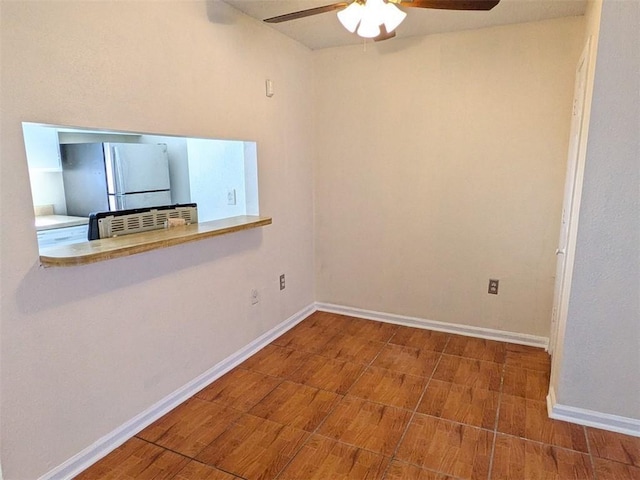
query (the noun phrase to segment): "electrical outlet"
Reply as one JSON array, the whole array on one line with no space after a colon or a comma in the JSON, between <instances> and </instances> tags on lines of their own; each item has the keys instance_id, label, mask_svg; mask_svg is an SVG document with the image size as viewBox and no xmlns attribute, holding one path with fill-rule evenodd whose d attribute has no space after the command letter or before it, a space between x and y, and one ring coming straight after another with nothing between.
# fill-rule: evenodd
<instances>
[{"instance_id":1,"label":"electrical outlet","mask_svg":"<svg viewBox=\"0 0 640 480\"><path fill-rule=\"evenodd\" d=\"M281 274L279 279L280 281L280 290L284 290L285 288L285 274Z\"/></svg>"},{"instance_id":2,"label":"electrical outlet","mask_svg":"<svg viewBox=\"0 0 640 480\"><path fill-rule=\"evenodd\" d=\"M236 205L236 190L234 189L229 189L227 193L227 204L230 205Z\"/></svg>"},{"instance_id":3,"label":"electrical outlet","mask_svg":"<svg viewBox=\"0 0 640 480\"><path fill-rule=\"evenodd\" d=\"M495 279L489 279L488 293L497 295L498 294L499 280Z\"/></svg>"},{"instance_id":4,"label":"electrical outlet","mask_svg":"<svg viewBox=\"0 0 640 480\"><path fill-rule=\"evenodd\" d=\"M259 303L260 299L259 297L259 293L257 289L252 289L251 292L251 304L254 305L258 303Z\"/></svg>"}]
</instances>

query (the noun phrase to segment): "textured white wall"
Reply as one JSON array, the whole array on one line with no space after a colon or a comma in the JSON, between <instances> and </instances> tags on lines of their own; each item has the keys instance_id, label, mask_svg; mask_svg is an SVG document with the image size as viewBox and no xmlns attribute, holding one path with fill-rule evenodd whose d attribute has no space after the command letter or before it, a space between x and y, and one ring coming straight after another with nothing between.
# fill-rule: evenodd
<instances>
[{"instance_id":1,"label":"textured white wall","mask_svg":"<svg viewBox=\"0 0 640 480\"><path fill-rule=\"evenodd\" d=\"M555 386L558 404L640 419L640 114L640 3L633 1L605 2L589 5L593 8L602 8L600 20L590 121L574 268L559 383ZM589 27L597 34L597 24Z\"/></svg>"},{"instance_id":2,"label":"textured white wall","mask_svg":"<svg viewBox=\"0 0 640 480\"><path fill-rule=\"evenodd\" d=\"M315 167L317 300L396 314L548 337L552 302L556 248L569 133L574 72L581 48L583 17L416 38L401 39L366 47L345 47L314 52L317 83L317 153ZM487 294L488 278L500 278L500 293L496 296Z\"/></svg>"},{"instance_id":3,"label":"textured white wall","mask_svg":"<svg viewBox=\"0 0 640 480\"><path fill-rule=\"evenodd\" d=\"M56 466L314 301L312 197L312 97L307 89L312 83L312 58L309 50L218 2L210 2L210 22L206 2L41 2L1 2L1 189L1 355L2 373L1 402L2 466L5 479L34 479ZM27 168L20 122L29 121L192 136L257 140L261 213L274 217L273 226L82 267L39 269ZM274 80L275 97L265 98L264 79ZM254 308L250 304L250 289L259 288L262 301ZM279 292L278 275L287 274L287 290Z\"/></svg>"}]
</instances>

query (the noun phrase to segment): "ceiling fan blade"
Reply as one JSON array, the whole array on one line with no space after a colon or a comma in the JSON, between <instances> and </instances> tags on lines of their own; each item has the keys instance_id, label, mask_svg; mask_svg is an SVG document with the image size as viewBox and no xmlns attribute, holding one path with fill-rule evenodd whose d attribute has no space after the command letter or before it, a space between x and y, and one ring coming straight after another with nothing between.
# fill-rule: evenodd
<instances>
[{"instance_id":1,"label":"ceiling fan blade","mask_svg":"<svg viewBox=\"0 0 640 480\"><path fill-rule=\"evenodd\" d=\"M468 10L485 11L490 10L498 4L500 0L399 0L395 3L404 7L429 8L436 9L459 10Z\"/></svg>"},{"instance_id":2,"label":"ceiling fan blade","mask_svg":"<svg viewBox=\"0 0 640 480\"><path fill-rule=\"evenodd\" d=\"M298 11L270 18L264 19L264 22L271 23L279 23L328 12L342 9L348 6L350 4L347 2L340 2L332 4L314 8Z\"/></svg>"}]
</instances>

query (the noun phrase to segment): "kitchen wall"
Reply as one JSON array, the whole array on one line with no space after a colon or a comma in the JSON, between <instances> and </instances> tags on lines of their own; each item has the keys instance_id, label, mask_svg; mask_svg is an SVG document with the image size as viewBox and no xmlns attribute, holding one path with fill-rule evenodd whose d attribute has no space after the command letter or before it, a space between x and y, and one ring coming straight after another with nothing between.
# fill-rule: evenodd
<instances>
[{"instance_id":1,"label":"kitchen wall","mask_svg":"<svg viewBox=\"0 0 640 480\"><path fill-rule=\"evenodd\" d=\"M32 204L34 207L48 205L52 205L55 214L63 215L66 214L66 201L64 191L64 185L61 171L44 171L35 169L30 172L30 187L33 195Z\"/></svg>"},{"instance_id":2,"label":"kitchen wall","mask_svg":"<svg viewBox=\"0 0 640 480\"><path fill-rule=\"evenodd\" d=\"M597 61L591 64L590 84L593 94L590 104L590 118L571 293L557 381L554 386L558 404L585 410L609 421L614 421L606 414L633 419L637 433L640 422L640 281L640 170L639 166L640 148L638 133L640 125L640 51L638 47L638 26L640 22L640 4L636 2L611 2L589 1L587 13L587 34L592 36L597 49Z\"/></svg>"},{"instance_id":3,"label":"kitchen wall","mask_svg":"<svg viewBox=\"0 0 640 480\"><path fill-rule=\"evenodd\" d=\"M211 220L247 214L246 205L245 182L245 161L255 163L255 157L245 159L245 146L243 142L235 141L216 141L197 139L187 139L190 194L191 201L198 204L198 212L199 218ZM233 203L229 202L228 193L232 191ZM260 212L250 212L255 215Z\"/></svg>"},{"instance_id":4,"label":"kitchen wall","mask_svg":"<svg viewBox=\"0 0 640 480\"><path fill-rule=\"evenodd\" d=\"M180 137L145 135L141 135L140 139L140 143L147 143L151 144L164 143L167 147L171 188L171 199L172 203L190 203L189 173L188 162L187 139Z\"/></svg>"},{"instance_id":5,"label":"kitchen wall","mask_svg":"<svg viewBox=\"0 0 640 480\"><path fill-rule=\"evenodd\" d=\"M379 44L321 50L315 53L316 97L317 151L315 165L315 199L317 300L387 313L548 337L555 270L555 259L566 163L575 67L582 47L583 17L383 42ZM500 279L499 295L487 295L488 278Z\"/></svg>"},{"instance_id":6,"label":"kitchen wall","mask_svg":"<svg viewBox=\"0 0 640 480\"><path fill-rule=\"evenodd\" d=\"M0 231L1 331L1 462L5 480L38 478L314 301L312 183L312 60L309 50L218 2L6 2L0 3L1 67L0 215L4 226ZM203 137L255 140L257 145L261 213L274 217L272 226L81 267L40 269L21 125L24 121ZM265 78L273 79L276 94L268 99L263 92ZM251 307L250 289L259 289L261 302ZM277 279L282 272L287 276L287 289L280 293Z\"/></svg>"}]
</instances>

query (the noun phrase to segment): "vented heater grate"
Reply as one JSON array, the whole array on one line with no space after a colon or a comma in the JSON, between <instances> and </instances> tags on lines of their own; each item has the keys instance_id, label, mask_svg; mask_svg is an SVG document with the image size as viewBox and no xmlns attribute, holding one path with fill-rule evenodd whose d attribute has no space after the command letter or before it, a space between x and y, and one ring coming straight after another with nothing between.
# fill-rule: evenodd
<instances>
[{"instance_id":1,"label":"vented heater grate","mask_svg":"<svg viewBox=\"0 0 640 480\"><path fill-rule=\"evenodd\" d=\"M117 212L105 212L92 215L90 219L89 240L112 237L165 228L165 222L169 219L184 219L186 224L197 223L197 208L196 204L190 204L186 205L175 205L166 207L130 210Z\"/></svg>"}]
</instances>

